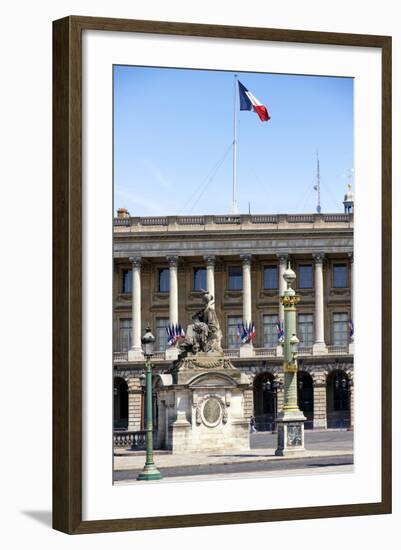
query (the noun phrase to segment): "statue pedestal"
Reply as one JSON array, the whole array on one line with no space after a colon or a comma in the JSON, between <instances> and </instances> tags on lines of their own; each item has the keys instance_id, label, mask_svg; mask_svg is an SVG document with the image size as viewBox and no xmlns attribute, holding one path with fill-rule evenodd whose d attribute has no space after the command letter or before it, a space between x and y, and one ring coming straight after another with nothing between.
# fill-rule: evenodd
<instances>
[{"instance_id":1,"label":"statue pedestal","mask_svg":"<svg viewBox=\"0 0 401 550\"><path fill-rule=\"evenodd\" d=\"M244 415L244 391L249 388L250 379L233 366L231 362L220 353L200 353L190 354L176 363L171 370L169 376L160 377L156 383L158 408L158 443L161 448L171 449L173 453L184 453L226 451L249 451L249 421Z\"/></svg>"}]
</instances>

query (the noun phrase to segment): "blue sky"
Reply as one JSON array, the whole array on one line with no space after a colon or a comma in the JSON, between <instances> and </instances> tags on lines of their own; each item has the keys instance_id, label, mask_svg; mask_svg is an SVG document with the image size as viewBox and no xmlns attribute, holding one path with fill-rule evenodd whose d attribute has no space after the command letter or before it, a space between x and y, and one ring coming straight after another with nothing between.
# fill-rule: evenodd
<instances>
[{"instance_id":1,"label":"blue sky","mask_svg":"<svg viewBox=\"0 0 401 550\"><path fill-rule=\"evenodd\" d=\"M230 213L232 194L232 163L234 72L116 66L114 70L114 208L126 207L133 216L216 214ZM353 169L353 80L348 78L250 73L238 73L238 78L268 109L271 118L270 122L261 122L255 112L238 111L238 205L240 213L247 213L250 201L251 213L315 212L317 196L313 188L316 178L316 153L320 158L322 212L343 212L342 200Z\"/></svg>"}]
</instances>

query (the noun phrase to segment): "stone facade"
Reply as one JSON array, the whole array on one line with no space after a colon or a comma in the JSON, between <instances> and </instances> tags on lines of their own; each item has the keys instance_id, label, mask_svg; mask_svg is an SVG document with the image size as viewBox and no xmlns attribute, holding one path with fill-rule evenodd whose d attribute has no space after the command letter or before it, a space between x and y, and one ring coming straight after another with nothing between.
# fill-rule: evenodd
<instances>
[{"instance_id":1,"label":"stone facade","mask_svg":"<svg viewBox=\"0 0 401 550\"><path fill-rule=\"evenodd\" d=\"M174 348L165 351L164 324L179 322L184 327L191 322L191 317L201 306L201 288L195 284L196 275L215 297L215 308L221 325L225 354L241 372L250 375L251 382L244 392L245 417L255 416L260 429L274 429L274 415L282 408L282 370L281 347L272 341L271 330L266 323L266 318L283 320L278 297L283 288L280 276L289 259L297 275L295 291L302 297L297 309L298 320L297 333L304 331L299 353L299 373L303 375L299 395L308 410L306 428L324 429L350 426L353 422L353 345L344 327L352 317L353 214L304 214L299 215L231 216L206 216L147 218L124 217L115 219L114 247L114 376L126 383L126 397L123 383L118 386L121 400L128 399L128 416L125 428L133 432L143 428L142 390L138 383L144 364L138 340L148 323L157 338L158 348L154 357L155 373L165 373L176 356ZM250 347L240 346L233 335L233 319L254 322L257 336ZM300 273L303 269L308 274L302 286ZM335 278L339 265L341 270L341 285ZM271 272L273 282L266 279Z\"/></svg>"}]
</instances>

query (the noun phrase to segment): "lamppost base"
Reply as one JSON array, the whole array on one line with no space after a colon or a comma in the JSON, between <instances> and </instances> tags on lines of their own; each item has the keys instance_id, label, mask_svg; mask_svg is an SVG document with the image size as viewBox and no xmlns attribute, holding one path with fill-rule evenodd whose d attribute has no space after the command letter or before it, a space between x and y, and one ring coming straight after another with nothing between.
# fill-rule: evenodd
<instances>
[{"instance_id":1,"label":"lamppost base","mask_svg":"<svg viewBox=\"0 0 401 550\"><path fill-rule=\"evenodd\" d=\"M145 464L144 468L143 469L139 474L137 478L137 480L142 481L147 480L151 481L152 480L158 480L163 478L162 474L159 471L156 467L155 464Z\"/></svg>"},{"instance_id":2,"label":"lamppost base","mask_svg":"<svg viewBox=\"0 0 401 550\"><path fill-rule=\"evenodd\" d=\"M301 412L301 418L295 416L292 418L277 418L277 448L275 452L275 456L301 456L305 452L304 439L304 418Z\"/></svg>"}]
</instances>

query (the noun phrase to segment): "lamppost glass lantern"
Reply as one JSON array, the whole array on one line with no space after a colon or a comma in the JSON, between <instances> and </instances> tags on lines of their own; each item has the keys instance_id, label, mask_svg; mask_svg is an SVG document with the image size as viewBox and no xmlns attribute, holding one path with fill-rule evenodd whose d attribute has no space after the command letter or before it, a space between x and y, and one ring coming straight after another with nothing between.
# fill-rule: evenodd
<instances>
[{"instance_id":1,"label":"lamppost glass lantern","mask_svg":"<svg viewBox=\"0 0 401 550\"><path fill-rule=\"evenodd\" d=\"M148 326L145 331L145 333L141 340L144 354L145 358L149 358L153 355L154 351L155 338L151 331L150 327Z\"/></svg>"},{"instance_id":2,"label":"lamppost glass lantern","mask_svg":"<svg viewBox=\"0 0 401 550\"><path fill-rule=\"evenodd\" d=\"M271 389L271 383L269 379L267 379L267 380L263 382L262 387L263 387L263 391L270 391Z\"/></svg>"}]
</instances>

